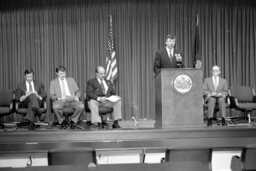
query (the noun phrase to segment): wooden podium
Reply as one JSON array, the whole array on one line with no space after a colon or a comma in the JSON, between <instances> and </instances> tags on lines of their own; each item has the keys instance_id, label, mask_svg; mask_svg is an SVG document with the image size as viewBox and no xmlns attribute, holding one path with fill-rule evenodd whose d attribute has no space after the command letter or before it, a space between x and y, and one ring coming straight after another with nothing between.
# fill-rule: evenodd
<instances>
[{"instance_id":1,"label":"wooden podium","mask_svg":"<svg viewBox=\"0 0 256 171\"><path fill-rule=\"evenodd\" d=\"M155 80L155 101L156 117L155 128L184 127L203 126L203 73L202 69L186 68L164 68L156 75Z\"/></svg>"}]
</instances>

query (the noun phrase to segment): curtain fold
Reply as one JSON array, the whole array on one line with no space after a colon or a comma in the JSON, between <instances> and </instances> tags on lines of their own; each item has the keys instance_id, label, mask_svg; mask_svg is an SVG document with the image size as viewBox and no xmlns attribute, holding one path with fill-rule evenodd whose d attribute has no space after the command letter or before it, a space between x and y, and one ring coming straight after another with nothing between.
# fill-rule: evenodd
<instances>
[{"instance_id":1,"label":"curtain fold","mask_svg":"<svg viewBox=\"0 0 256 171\"><path fill-rule=\"evenodd\" d=\"M107 43L108 15L113 15L113 32L118 65L118 77L114 84L117 92L123 99L123 116L127 121L133 116L140 119L155 119L155 105L153 64L156 51L164 46L167 33L174 33L177 38L177 47L182 53L186 67L193 67L195 16L199 14L199 25L200 53L203 63L205 77L210 76L211 66L218 64L222 70L221 76L228 80L229 85L250 85L255 87L256 43L256 2L252 0L136 0L15 0L1 0L0 5L0 81L0 89L15 89L18 83L24 79L23 75L24 69L30 67L35 71L35 78L43 82L48 93L50 81L56 77L55 70L57 65L62 64L66 66L68 76L74 77L83 94L85 92L87 80L95 76L95 66L100 65L105 66L106 47Z\"/></svg>"}]
</instances>

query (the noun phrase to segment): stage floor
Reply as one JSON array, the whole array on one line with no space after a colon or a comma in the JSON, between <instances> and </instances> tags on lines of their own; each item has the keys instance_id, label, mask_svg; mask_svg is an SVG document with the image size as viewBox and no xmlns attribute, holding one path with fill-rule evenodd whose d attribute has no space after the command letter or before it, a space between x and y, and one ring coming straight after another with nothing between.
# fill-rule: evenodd
<instances>
[{"instance_id":1,"label":"stage floor","mask_svg":"<svg viewBox=\"0 0 256 171\"><path fill-rule=\"evenodd\" d=\"M88 147L91 147L97 149L131 149L174 148L195 148L199 147L222 148L240 148L256 144L256 126L248 126L248 124L241 124L225 126L220 126L214 125L211 127L204 126L198 127L176 127L161 129L155 129L148 125L149 126L136 125L132 122L133 127L125 127L125 124L130 125L126 123L119 124L124 128L120 129L109 129L99 130L96 128L88 129L62 130L55 128L50 130L43 127L34 131L29 131L25 128L19 129L8 129L0 131L0 153L21 152L31 152L46 151L55 148Z\"/></svg>"}]
</instances>

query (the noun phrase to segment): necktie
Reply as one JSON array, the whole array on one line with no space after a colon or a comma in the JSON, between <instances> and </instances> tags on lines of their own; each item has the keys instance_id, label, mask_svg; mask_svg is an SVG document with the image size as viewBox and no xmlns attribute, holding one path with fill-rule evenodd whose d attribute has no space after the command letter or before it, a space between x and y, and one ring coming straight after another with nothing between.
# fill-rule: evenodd
<instances>
[{"instance_id":1,"label":"necktie","mask_svg":"<svg viewBox=\"0 0 256 171\"><path fill-rule=\"evenodd\" d=\"M33 91L31 82L29 82L29 92Z\"/></svg>"},{"instance_id":2,"label":"necktie","mask_svg":"<svg viewBox=\"0 0 256 171\"><path fill-rule=\"evenodd\" d=\"M217 82L217 77L214 77L214 86L215 92L217 89L217 85L218 87Z\"/></svg>"},{"instance_id":3,"label":"necktie","mask_svg":"<svg viewBox=\"0 0 256 171\"><path fill-rule=\"evenodd\" d=\"M103 80L101 80L101 87L104 94L105 94L105 88L103 82Z\"/></svg>"},{"instance_id":4,"label":"necktie","mask_svg":"<svg viewBox=\"0 0 256 171\"><path fill-rule=\"evenodd\" d=\"M170 48L169 50L169 54L168 54L171 61L172 61L172 52L171 54L172 50Z\"/></svg>"},{"instance_id":5,"label":"necktie","mask_svg":"<svg viewBox=\"0 0 256 171\"><path fill-rule=\"evenodd\" d=\"M62 98L65 98L66 96L66 92L65 87L64 80L61 80L62 90Z\"/></svg>"}]
</instances>

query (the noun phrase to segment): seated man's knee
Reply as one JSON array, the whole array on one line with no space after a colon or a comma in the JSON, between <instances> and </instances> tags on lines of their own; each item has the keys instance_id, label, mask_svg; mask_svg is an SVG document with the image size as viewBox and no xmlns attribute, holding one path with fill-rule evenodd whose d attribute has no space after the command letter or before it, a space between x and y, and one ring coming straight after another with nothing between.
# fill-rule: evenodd
<instances>
[{"instance_id":1,"label":"seated man's knee","mask_svg":"<svg viewBox=\"0 0 256 171\"><path fill-rule=\"evenodd\" d=\"M216 103L216 99L212 97L210 97L207 99L208 103Z\"/></svg>"},{"instance_id":2,"label":"seated man's knee","mask_svg":"<svg viewBox=\"0 0 256 171\"><path fill-rule=\"evenodd\" d=\"M218 101L220 103L225 103L225 98L219 98Z\"/></svg>"},{"instance_id":3,"label":"seated man's knee","mask_svg":"<svg viewBox=\"0 0 256 171\"><path fill-rule=\"evenodd\" d=\"M81 110L85 109L84 108L84 104L83 103L79 103L78 107L77 108Z\"/></svg>"},{"instance_id":4,"label":"seated man's knee","mask_svg":"<svg viewBox=\"0 0 256 171\"><path fill-rule=\"evenodd\" d=\"M53 103L53 110L59 110L63 108L63 106L57 103Z\"/></svg>"},{"instance_id":5,"label":"seated man's knee","mask_svg":"<svg viewBox=\"0 0 256 171\"><path fill-rule=\"evenodd\" d=\"M89 99L88 105L92 107L94 106L98 106L99 105L98 101L97 101L93 99L91 99L90 101Z\"/></svg>"}]
</instances>

